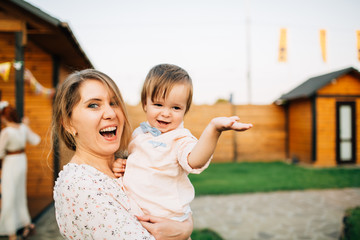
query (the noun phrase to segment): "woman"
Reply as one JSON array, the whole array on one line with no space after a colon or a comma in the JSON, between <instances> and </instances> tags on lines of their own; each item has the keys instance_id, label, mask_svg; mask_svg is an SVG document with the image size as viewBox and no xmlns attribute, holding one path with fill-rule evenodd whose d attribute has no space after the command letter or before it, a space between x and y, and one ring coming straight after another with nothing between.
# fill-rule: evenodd
<instances>
[{"instance_id":1,"label":"woman","mask_svg":"<svg viewBox=\"0 0 360 240\"><path fill-rule=\"evenodd\" d=\"M2 199L0 215L0 235L8 235L10 240L18 238L16 236L17 230L24 227L23 237L27 237L35 227L32 223L27 205L26 188L27 164L27 158L25 152L25 147L27 142L33 145L37 145L40 141L40 137L31 130L26 124L20 123L16 110L12 107L8 105L3 108L0 112L1 116L1 120L5 127L2 130L0 134L0 159L3 159L2 164L1 189L2 189Z\"/></svg>"},{"instance_id":2,"label":"woman","mask_svg":"<svg viewBox=\"0 0 360 240\"><path fill-rule=\"evenodd\" d=\"M53 139L58 138L70 149L76 151L71 160L60 173L54 188L54 194L56 217L60 231L65 238L70 239L155 239L186 239L190 236L192 229L192 220L180 222L147 216L138 219L133 215L129 213L129 201L123 190L122 178L117 179L111 169L114 159L114 155L126 151L131 131L123 99L116 85L110 77L96 70L88 69L70 75L58 88L54 103L52 131Z\"/></svg>"}]
</instances>

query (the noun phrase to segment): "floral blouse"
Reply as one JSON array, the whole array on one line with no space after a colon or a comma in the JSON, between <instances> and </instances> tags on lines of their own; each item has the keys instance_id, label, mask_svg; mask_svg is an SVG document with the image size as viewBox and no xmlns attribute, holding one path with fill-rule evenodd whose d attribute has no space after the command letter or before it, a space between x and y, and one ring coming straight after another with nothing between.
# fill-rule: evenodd
<instances>
[{"instance_id":1,"label":"floral blouse","mask_svg":"<svg viewBox=\"0 0 360 240\"><path fill-rule=\"evenodd\" d=\"M54 194L56 218L61 234L67 239L102 239L106 240L115 239L127 239L125 240L136 239L155 239L140 223L135 216L129 213L129 201L123 189L122 179L113 179L94 168L88 165L80 165L73 163L68 163L60 173L54 187Z\"/></svg>"}]
</instances>

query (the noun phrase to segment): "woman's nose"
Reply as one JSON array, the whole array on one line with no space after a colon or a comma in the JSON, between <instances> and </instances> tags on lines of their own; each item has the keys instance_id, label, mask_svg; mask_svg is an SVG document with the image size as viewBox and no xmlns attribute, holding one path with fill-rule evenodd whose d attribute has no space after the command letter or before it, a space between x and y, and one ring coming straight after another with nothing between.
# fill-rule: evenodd
<instances>
[{"instance_id":1,"label":"woman's nose","mask_svg":"<svg viewBox=\"0 0 360 240\"><path fill-rule=\"evenodd\" d=\"M103 115L104 119L111 119L115 117L116 115L116 114L112 106L108 105L105 105L105 107Z\"/></svg>"}]
</instances>

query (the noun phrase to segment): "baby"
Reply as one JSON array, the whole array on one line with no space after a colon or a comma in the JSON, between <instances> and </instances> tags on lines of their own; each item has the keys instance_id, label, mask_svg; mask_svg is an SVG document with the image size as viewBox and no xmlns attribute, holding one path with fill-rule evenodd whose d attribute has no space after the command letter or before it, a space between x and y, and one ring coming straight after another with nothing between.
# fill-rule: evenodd
<instances>
[{"instance_id":1,"label":"baby","mask_svg":"<svg viewBox=\"0 0 360 240\"><path fill-rule=\"evenodd\" d=\"M142 89L141 100L143 109L146 114L147 122L143 122L133 133L131 141L128 148L129 156L126 162L126 169L123 179L125 189L129 197L132 210L135 215L151 214L156 216L169 218L180 221L187 219L191 215L190 203L193 199L195 194L194 189L188 177L189 173L200 174L209 164L222 131L230 130L241 131L248 130L253 125L238 122L239 118L235 116L231 117L218 117L211 120L198 140L194 137L188 129L184 128L183 121L185 115L189 110L192 100L193 88L191 78L185 70L177 66L168 64L161 64L152 68L146 78ZM120 166L118 161L113 167Z\"/></svg>"}]
</instances>

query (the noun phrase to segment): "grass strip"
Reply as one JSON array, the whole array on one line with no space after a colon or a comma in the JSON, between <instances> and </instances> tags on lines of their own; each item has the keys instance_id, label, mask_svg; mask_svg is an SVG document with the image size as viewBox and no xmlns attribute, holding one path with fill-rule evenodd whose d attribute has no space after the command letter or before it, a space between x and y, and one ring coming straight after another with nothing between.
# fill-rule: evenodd
<instances>
[{"instance_id":1,"label":"grass strip","mask_svg":"<svg viewBox=\"0 0 360 240\"><path fill-rule=\"evenodd\" d=\"M360 187L360 168L339 167L327 168L311 168L288 164L280 161L267 163L263 162L222 163L212 163L202 174L190 174L189 177L195 188L196 192L196 196L205 195L233 194L238 193L266 192L277 191L316 189L328 189Z\"/></svg>"}]
</instances>

